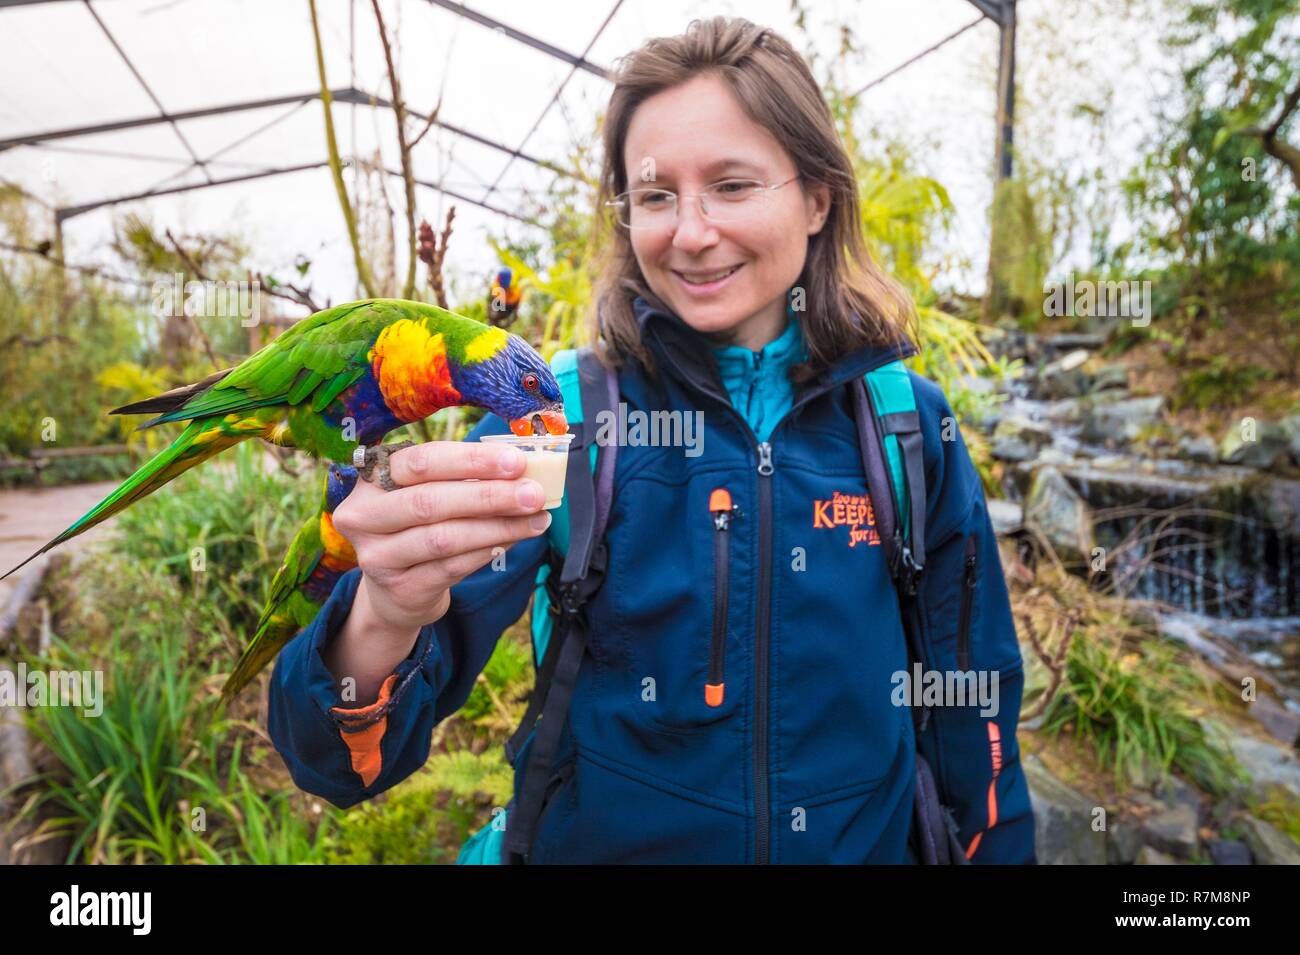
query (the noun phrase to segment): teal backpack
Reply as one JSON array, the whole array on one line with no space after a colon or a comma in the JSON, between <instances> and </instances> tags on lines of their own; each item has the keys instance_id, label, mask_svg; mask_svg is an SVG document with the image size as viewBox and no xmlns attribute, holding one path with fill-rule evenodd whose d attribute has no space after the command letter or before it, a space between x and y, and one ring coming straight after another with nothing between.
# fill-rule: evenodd
<instances>
[{"instance_id":1,"label":"teal backpack","mask_svg":"<svg viewBox=\"0 0 1300 955\"><path fill-rule=\"evenodd\" d=\"M588 637L582 607L599 586L605 569L604 531L612 499L618 444L596 444L596 425L585 426L584 408L593 422L618 405L618 383L589 348L558 351L551 364L563 395L566 416L576 436L570 445L565 497L547 532L552 558L538 570L531 618L536 685L523 721L504 748L512 766L536 726L538 732L529 753L524 791L463 845L456 864L518 864L526 862L535 826L550 793L564 781L552 779L552 762ZM924 562L926 500L920 424L910 378L900 359L872 370L853 383L853 403L867 483L892 576L904 605L911 659L922 659L914 602ZM959 842L955 818L940 800L931 770L918 748L913 840L916 856L923 864L969 864ZM918 747L930 715L925 706L913 710Z\"/></svg>"}]
</instances>

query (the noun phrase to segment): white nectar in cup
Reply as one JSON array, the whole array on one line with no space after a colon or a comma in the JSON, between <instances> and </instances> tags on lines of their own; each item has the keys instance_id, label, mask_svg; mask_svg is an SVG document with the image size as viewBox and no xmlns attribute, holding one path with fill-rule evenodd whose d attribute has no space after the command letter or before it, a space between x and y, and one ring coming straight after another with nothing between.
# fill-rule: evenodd
<instances>
[{"instance_id":1,"label":"white nectar in cup","mask_svg":"<svg viewBox=\"0 0 1300 955\"><path fill-rule=\"evenodd\" d=\"M525 454L525 466L524 477L537 481L542 487L546 497L544 509L556 509L562 504L566 476L569 446L575 435L571 433L528 436L519 436L512 434L489 435L481 437L480 441L505 444L515 447Z\"/></svg>"}]
</instances>

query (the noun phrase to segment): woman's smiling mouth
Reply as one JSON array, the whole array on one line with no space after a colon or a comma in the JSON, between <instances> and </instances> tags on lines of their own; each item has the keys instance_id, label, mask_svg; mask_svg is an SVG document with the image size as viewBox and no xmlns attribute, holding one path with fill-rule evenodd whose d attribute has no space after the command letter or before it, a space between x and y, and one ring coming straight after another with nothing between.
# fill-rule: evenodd
<instances>
[{"instance_id":1,"label":"woman's smiling mouth","mask_svg":"<svg viewBox=\"0 0 1300 955\"><path fill-rule=\"evenodd\" d=\"M744 262L736 265L718 270L684 272L675 270L671 270L681 286L691 294L696 295L711 294L727 285L735 274L743 267Z\"/></svg>"}]
</instances>

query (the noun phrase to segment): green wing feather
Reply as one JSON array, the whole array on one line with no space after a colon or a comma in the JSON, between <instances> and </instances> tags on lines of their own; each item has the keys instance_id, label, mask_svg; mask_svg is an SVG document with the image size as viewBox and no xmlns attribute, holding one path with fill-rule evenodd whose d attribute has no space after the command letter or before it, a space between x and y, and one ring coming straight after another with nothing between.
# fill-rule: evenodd
<instances>
[{"instance_id":1,"label":"green wing feather","mask_svg":"<svg viewBox=\"0 0 1300 955\"><path fill-rule=\"evenodd\" d=\"M298 405L310 399L312 411L319 412L367 371L369 349L384 328L400 319L424 320L438 325L471 321L432 306L399 300L376 299L352 303L319 312L287 330L207 390L186 401L181 407L150 420L145 426L174 421L244 412L273 405Z\"/></svg>"}]
</instances>

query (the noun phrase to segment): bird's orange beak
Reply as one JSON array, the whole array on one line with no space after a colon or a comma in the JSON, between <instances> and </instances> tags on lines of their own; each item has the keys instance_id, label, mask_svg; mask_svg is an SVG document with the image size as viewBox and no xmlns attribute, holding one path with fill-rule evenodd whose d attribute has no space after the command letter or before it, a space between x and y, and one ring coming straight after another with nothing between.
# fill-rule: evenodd
<instances>
[{"instance_id":1,"label":"bird's orange beak","mask_svg":"<svg viewBox=\"0 0 1300 955\"><path fill-rule=\"evenodd\" d=\"M556 411L554 412L545 412L541 413L543 423L547 429L548 433L557 435L568 433L569 427L566 418L562 412Z\"/></svg>"},{"instance_id":2,"label":"bird's orange beak","mask_svg":"<svg viewBox=\"0 0 1300 955\"><path fill-rule=\"evenodd\" d=\"M526 417L515 419L509 422L510 429L515 435L529 437L534 436L533 417L540 417L548 434L566 434L570 428L563 413L558 411L542 411Z\"/></svg>"}]
</instances>

